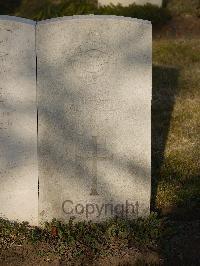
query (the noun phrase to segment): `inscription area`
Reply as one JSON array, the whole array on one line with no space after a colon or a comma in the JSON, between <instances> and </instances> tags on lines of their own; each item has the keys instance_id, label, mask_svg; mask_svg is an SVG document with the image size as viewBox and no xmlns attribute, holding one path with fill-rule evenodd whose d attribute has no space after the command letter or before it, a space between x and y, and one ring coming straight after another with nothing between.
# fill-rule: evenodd
<instances>
[{"instance_id":1,"label":"inscription area","mask_svg":"<svg viewBox=\"0 0 200 266\"><path fill-rule=\"evenodd\" d=\"M75 50L73 53L74 54L69 61L73 71L77 76L84 80L84 82L89 83L95 82L95 81L107 71L109 64L109 62L112 56L112 51L110 51L109 47L101 41L101 36L97 33L93 33L89 34L87 42L83 45L79 45Z\"/></svg>"},{"instance_id":2,"label":"inscription area","mask_svg":"<svg viewBox=\"0 0 200 266\"><path fill-rule=\"evenodd\" d=\"M93 74L99 75L103 74L104 70L105 70L105 66L108 62L108 54L103 51L99 49L91 48L84 51L84 50L78 53L75 58L73 62L73 67L76 72L80 74L79 75L83 77L88 74L95 75Z\"/></svg>"},{"instance_id":3,"label":"inscription area","mask_svg":"<svg viewBox=\"0 0 200 266\"><path fill-rule=\"evenodd\" d=\"M0 37L1 35L0 42L0 59L4 59L5 56L8 56L8 49L9 41L12 31L13 30L0 28Z\"/></svg>"}]
</instances>

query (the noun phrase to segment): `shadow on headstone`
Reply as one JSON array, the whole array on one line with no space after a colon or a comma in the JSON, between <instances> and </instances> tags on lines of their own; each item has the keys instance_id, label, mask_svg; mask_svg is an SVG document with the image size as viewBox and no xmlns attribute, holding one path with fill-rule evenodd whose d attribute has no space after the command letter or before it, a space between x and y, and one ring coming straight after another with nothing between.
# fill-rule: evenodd
<instances>
[{"instance_id":1,"label":"shadow on headstone","mask_svg":"<svg viewBox=\"0 0 200 266\"><path fill-rule=\"evenodd\" d=\"M143 137L140 132L150 133L151 62L151 56L148 58L150 64L146 65L147 55L151 53L151 25L147 29L139 24L134 24L132 35L125 35L123 39L119 34L115 33L114 40L104 33L100 24L92 23L88 25L82 20L84 32L78 40L75 33L79 31L75 23L70 37L73 41L68 49L66 40L70 39L67 31L68 23L62 33L63 49L60 53L60 47L55 38L56 45L44 37L45 25L41 24L37 40L42 39L38 44L38 68L39 132L39 166L40 188L39 200L40 204L40 221L50 220L54 217L65 222L71 214L66 212L64 203L70 199L75 205L89 202L100 205L112 202L116 205L130 198L134 204L141 202L140 213L149 213L150 181L150 142L147 136ZM142 108L142 119L146 119L143 124L138 117L136 123L142 130L134 127L132 115L139 114L139 108ZM134 86L134 81L140 85L141 79L144 83L144 91L139 91L141 95L136 93L135 101L133 91L138 91L143 86ZM125 104L128 115L125 123L120 119L124 117L122 108ZM52 52L44 53L44 46L48 46L48 51L59 51L53 55ZM141 30L147 38L144 46L144 38L141 38ZM147 156L141 151L148 145ZM60 37L61 33L57 32L56 25L52 30ZM97 159L91 161L92 153L94 158L99 157L97 173ZM77 218L85 219L84 213L78 216L75 212ZM138 50L136 54L132 48L135 44ZM148 161L143 163L142 156ZM89 217L96 218L95 213ZM109 25L105 24L106 31ZM126 77L130 77L128 83ZM140 144L144 139L144 145ZM126 76L122 71L127 72ZM126 97L130 92L130 97ZM136 210L135 215L139 215Z\"/></svg>"},{"instance_id":2,"label":"shadow on headstone","mask_svg":"<svg viewBox=\"0 0 200 266\"><path fill-rule=\"evenodd\" d=\"M170 126L171 117L175 103L175 99L178 92L178 85L179 69L174 67L154 65L153 68L153 79L152 102L152 194L151 205L152 209L155 209L155 203L157 191L157 187L161 172L161 168L164 162L164 154L167 140Z\"/></svg>"}]
</instances>

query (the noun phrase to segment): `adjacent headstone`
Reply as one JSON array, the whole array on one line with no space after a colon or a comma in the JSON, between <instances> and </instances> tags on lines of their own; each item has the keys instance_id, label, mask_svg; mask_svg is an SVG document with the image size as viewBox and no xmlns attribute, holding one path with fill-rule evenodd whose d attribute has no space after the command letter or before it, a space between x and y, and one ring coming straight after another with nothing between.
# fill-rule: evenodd
<instances>
[{"instance_id":1,"label":"adjacent headstone","mask_svg":"<svg viewBox=\"0 0 200 266\"><path fill-rule=\"evenodd\" d=\"M38 88L38 115L39 119L38 130L38 155L40 188L39 201L39 213L40 221L48 221L54 218L66 221L73 217L77 220L88 220L99 221L116 216L127 218L134 218L149 214L150 207L151 167L151 93L152 61L151 57L152 49L152 28L150 22L134 19L111 16L77 16L65 18L49 20L38 23L37 28Z\"/></svg>"},{"instance_id":2,"label":"adjacent headstone","mask_svg":"<svg viewBox=\"0 0 200 266\"><path fill-rule=\"evenodd\" d=\"M0 16L0 216L11 220L24 221L28 221L32 224L38 224L38 190L37 151L37 117L36 94L36 68L35 45L35 23L31 21L14 17Z\"/></svg>"},{"instance_id":3,"label":"adjacent headstone","mask_svg":"<svg viewBox=\"0 0 200 266\"><path fill-rule=\"evenodd\" d=\"M98 0L98 4L100 5L104 5L115 4L113 5L121 4L122 6L126 6L130 5L134 3L138 5L142 5L149 4L156 5L161 7L163 2L163 0Z\"/></svg>"}]
</instances>

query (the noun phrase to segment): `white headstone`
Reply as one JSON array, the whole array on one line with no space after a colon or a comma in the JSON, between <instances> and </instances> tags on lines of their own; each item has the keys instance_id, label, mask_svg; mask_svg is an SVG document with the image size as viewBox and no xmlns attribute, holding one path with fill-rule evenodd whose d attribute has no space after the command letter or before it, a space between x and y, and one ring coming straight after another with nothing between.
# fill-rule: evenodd
<instances>
[{"instance_id":1,"label":"white headstone","mask_svg":"<svg viewBox=\"0 0 200 266\"><path fill-rule=\"evenodd\" d=\"M35 23L31 21L14 17L0 16L0 216L11 220L28 221L32 224L38 224L38 193L37 148L37 118L36 95L36 68L35 45Z\"/></svg>"},{"instance_id":2,"label":"white headstone","mask_svg":"<svg viewBox=\"0 0 200 266\"><path fill-rule=\"evenodd\" d=\"M39 157L39 171L40 187L39 204L40 220L43 221L55 218L67 221L70 217L74 217L78 220L89 220L100 221L110 217L119 216L130 218L148 215L150 210L151 164L151 97L152 61L151 57L152 49L152 28L150 22L134 19L111 16L76 16L67 18L48 20L37 24L38 88L38 108L39 125L38 129Z\"/></svg>"},{"instance_id":3,"label":"white headstone","mask_svg":"<svg viewBox=\"0 0 200 266\"><path fill-rule=\"evenodd\" d=\"M134 3L138 5L144 5L150 3L148 4L156 5L161 7L163 2L163 0L98 0L98 4L100 5L104 5L115 4L113 5L121 4L122 6L126 6L130 5Z\"/></svg>"}]
</instances>

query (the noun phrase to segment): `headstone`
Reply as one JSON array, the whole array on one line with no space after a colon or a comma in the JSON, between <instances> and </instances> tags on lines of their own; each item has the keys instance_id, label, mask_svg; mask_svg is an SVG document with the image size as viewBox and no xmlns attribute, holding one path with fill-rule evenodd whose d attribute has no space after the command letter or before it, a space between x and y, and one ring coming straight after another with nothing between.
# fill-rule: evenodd
<instances>
[{"instance_id":1,"label":"headstone","mask_svg":"<svg viewBox=\"0 0 200 266\"><path fill-rule=\"evenodd\" d=\"M0 216L11 220L24 221L28 221L32 224L38 224L38 190L37 151L37 118L36 95L36 69L35 46L35 23L31 21L14 17L0 16Z\"/></svg>"},{"instance_id":2,"label":"headstone","mask_svg":"<svg viewBox=\"0 0 200 266\"><path fill-rule=\"evenodd\" d=\"M134 3L138 5L142 5L149 4L156 5L161 7L163 2L163 0L98 0L98 4L100 5L104 5L115 4L113 5L121 4L122 6L126 6L130 5Z\"/></svg>"},{"instance_id":3,"label":"headstone","mask_svg":"<svg viewBox=\"0 0 200 266\"><path fill-rule=\"evenodd\" d=\"M73 217L77 220L88 220L99 221L116 216L127 218L134 218L148 215L150 210L151 164L151 93L152 61L151 57L152 49L152 28L150 22L134 19L111 16L76 16L66 18L49 20L37 23L37 39L38 85L37 89L38 101L38 153L40 189L39 200L39 218L41 222L55 218L66 221Z\"/></svg>"}]
</instances>

